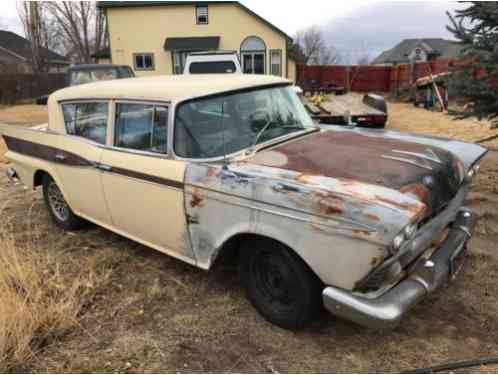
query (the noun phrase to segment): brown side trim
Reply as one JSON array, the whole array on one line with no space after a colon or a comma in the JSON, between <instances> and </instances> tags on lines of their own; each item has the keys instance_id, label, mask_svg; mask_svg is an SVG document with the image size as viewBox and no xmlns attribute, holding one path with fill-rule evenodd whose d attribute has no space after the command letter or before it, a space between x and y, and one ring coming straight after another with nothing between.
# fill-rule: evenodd
<instances>
[{"instance_id":1,"label":"brown side trim","mask_svg":"<svg viewBox=\"0 0 498 375\"><path fill-rule=\"evenodd\" d=\"M3 135L6 144L9 150L21 154L56 163L65 164L65 165L83 167L90 167L96 164L75 154L59 149L53 147L40 144L21 139ZM63 158L58 159L57 155L61 155Z\"/></svg>"},{"instance_id":2,"label":"brown side trim","mask_svg":"<svg viewBox=\"0 0 498 375\"><path fill-rule=\"evenodd\" d=\"M9 150L21 154L55 163L61 164L74 167L95 167L102 171L116 174L135 179L175 188L184 190L184 183L151 175L116 167L104 168L100 166L97 162L92 162L77 155L57 148L39 144L21 139L3 135L6 144Z\"/></svg>"},{"instance_id":3,"label":"brown side trim","mask_svg":"<svg viewBox=\"0 0 498 375\"><path fill-rule=\"evenodd\" d=\"M131 178L145 181L157 184L184 190L184 183L172 180L143 173L122 168L115 167L111 167L111 169L107 172Z\"/></svg>"}]
</instances>

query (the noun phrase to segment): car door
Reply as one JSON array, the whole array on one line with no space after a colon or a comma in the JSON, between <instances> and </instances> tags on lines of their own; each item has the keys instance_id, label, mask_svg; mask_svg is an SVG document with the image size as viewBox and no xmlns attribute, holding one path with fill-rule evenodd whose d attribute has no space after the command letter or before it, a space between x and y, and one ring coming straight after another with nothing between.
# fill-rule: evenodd
<instances>
[{"instance_id":1,"label":"car door","mask_svg":"<svg viewBox=\"0 0 498 375\"><path fill-rule=\"evenodd\" d=\"M102 152L101 167L105 170L103 174L103 186L106 199L115 227L129 237L171 255L191 263L195 263L195 258L192 252L186 226L183 185L185 162L170 159L167 154L168 136L168 108L167 104L124 101L115 101L115 107L112 146Z\"/></svg>"},{"instance_id":2,"label":"car door","mask_svg":"<svg viewBox=\"0 0 498 375\"><path fill-rule=\"evenodd\" d=\"M94 100L90 101L79 101L62 103L61 108L65 125L66 135L60 137L55 155L57 173L62 183L61 187L70 206L79 215L105 226L111 225L111 221L104 197L102 188L101 173L98 168L102 152L102 147L106 144L108 133L109 104L107 100Z\"/></svg>"}]
</instances>

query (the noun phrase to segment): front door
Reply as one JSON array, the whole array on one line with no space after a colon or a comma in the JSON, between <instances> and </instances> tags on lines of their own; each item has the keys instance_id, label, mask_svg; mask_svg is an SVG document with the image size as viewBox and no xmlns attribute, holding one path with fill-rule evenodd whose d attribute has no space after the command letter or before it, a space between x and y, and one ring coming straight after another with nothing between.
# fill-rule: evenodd
<instances>
[{"instance_id":1,"label":"front door","mask_svg":"<svg viewBox=\"0 0 498 375\"><path fill-rule=\"evenodd\" d=\"M113 147L103 150L101 161L103 188L107 203L116 229L131 238L190 263L196 262L190 245L185 215L183 183L185 167L185 162L167 159L168 109L167 105L135 102L116 102L113 141Z\"/></svg>"},{"instance_id":2,"label":"front door","mask_svg":"<svg viewBox=\"0 0 498 375\"><path fill-rule=\"evenodd\" d=\"M90 102L75 102L62 104L63 113L67 136L59 137L58 146L55 156L57 173L62 183L61 189L73 211L80 215L105 226L111 224L110 216L108 212L102 189L101 172L97 169L102 153L101 145L106 144L108 119L108 101L92 101Z\"/></svg>"},{"instance_id":3,"label":"front door","mask_svg":"<svg viewBox=\"0 0 498 375\"><path fill-rule=\"evenodd\" d=\"M244 74L265 74L265 52L242 52L242 56L243 70Z\"/></svg>"}]
</instances>

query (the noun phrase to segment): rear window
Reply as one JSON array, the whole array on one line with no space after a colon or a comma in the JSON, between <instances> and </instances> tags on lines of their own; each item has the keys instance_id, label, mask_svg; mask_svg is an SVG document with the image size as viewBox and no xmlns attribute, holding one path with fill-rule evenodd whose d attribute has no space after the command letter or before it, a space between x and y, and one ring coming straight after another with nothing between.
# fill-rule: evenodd
<instances>
[{"instance_id":1,"label":"rear window","mask_svg":"<svg viewBox=\"0 0 498 375\"><path fill-rule=\"evenodd\" d=\"M118 79L118 74L116 68L110 68L108 69L99 69L91 70L87 69L78 71L71 72L70 79L70 86L94 82L97 81Z\"/></svg>"},{"instance_id":2,"label":"rear window","mask_svg":"<svg viewBox=\"0 0 498 375\"><path fill-rule=\"evenodd\" d=\"M190 74L215 74L232 73L236 73L236 67L233 61L211 61L209 62L194 62L190 64L189 70Z\"/></svg>"}]
</instances>

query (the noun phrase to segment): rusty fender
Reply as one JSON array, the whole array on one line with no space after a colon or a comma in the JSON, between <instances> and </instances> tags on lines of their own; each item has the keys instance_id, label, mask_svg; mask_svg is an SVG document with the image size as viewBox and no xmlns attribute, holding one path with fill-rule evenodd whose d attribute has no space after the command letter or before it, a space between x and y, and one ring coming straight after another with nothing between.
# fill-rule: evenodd
<instances>
[{"instance_id":1,"label":"rusty fender","mask_svg":"<svg viewBox=\"0 0 498 375\"><path fill-rule=\"evenodd\" d=\"M235 162L226 167L219 164L189 164L186 170L185 183L185 204L192 246L200 267L209 269L223 244L234 235L242 233L252 233L278 240L297 252L325 284L350 289L388 255L387 247L402 227L424 211L425 205L412 197L383 187L327 177L309 176L286 170L243 162Z\"/></svg>"}]
</instances>

